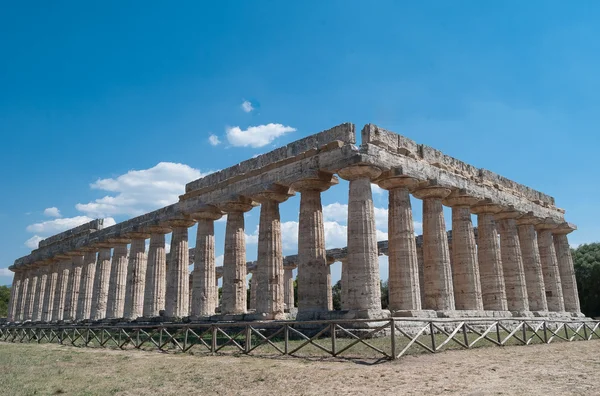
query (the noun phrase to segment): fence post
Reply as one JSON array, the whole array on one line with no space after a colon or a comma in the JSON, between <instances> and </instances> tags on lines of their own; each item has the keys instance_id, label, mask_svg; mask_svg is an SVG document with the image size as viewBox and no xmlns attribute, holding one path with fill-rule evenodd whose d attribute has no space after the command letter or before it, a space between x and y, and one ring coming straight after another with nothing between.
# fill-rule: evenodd
<instances>
[{"instance_id":1,"label":"fence post","mask_svg":"<svg viewBox=\"0 0 600 396\"><path fill-rule=\"evenodd\" d=\"M330 329L332 346L332 356L335 357L337 353L336 350L337 350L336 341L336 332L335 323L331 323L330 325Z\"/></svg>"},{"instance_id":2,"label":"fence post","mask_svg":"<svg viewBox=\"0 0 600 396\"><path fill-rule=\"evenodd\" d=\"M547 324L545 320L543 323L544 342L547 343L548 343L547 328Z\"/></svg>"},{"instance_id":3,"label":"fence post","mask_svg":"<svg viewBox=\"0 0 600 396\"><path fill-rule=\"evenodd\" d=\"M498 322L497 320L496 325L496 330L497 340L500 345L503 346L501 339L500 332L499 320Z\"/></svg>"},{"instance_id":4,"label":"fence post","mask_svg":"<svg viewBox=\"0 0 600 396\"><path fill-rule=\"evenodd\" d=\"M565 337L567 341L572 341L569 339L568 332L568 326L565 322L564 324L563 322L564 328Z\"/></svg>"},{"instance_id":5,"label":"fence post","mask_svg":"<svg viewBox=\"0 0 600 396\"><path fill-rule=\"evenodd\" d=\"M286 324L284 326L284 354L287 355L289 354L289 326L290 325Z\"/></svg>"},{"instance_id":6,"label":"fence post","mask_svg":"<svg viewBox=\"0 0 600 396\"><path fill-rule=\"evenodd\" d=\"M583 326L584 336L586 340L590 340L588 339L587 330L587 325L584 321Z\"/></svg>"},{"instance_id":7,"label":"fence post","mask_svg":"<svg viewBox=\"0 0 600 396\"><path fill-rule=\"evenodd\" d=\"M245 335L246 339L245 344L245 349L244 353L248 354L250 352L251 346L251 341L252 335L251 330L251 326L247 324L246 327Z\"/></svg>"},{"instance_id":8,"label":"fence post","mask_svg":"<svg viewBox=\"0 0 600 396\"><path fill-rule=\"evenodd\" d=\"M467 323L465 322L464 321L462 326L463 330L463 339L467 349L470 349L470 345L468 337L467 328Z\"/></svg>"},{"instance_id":9,"label":"fence post","mask_svg":"<svg viewBox=\"0 0 600 396\"><path fill-rule=\"evenodd\" d=\"M527 345L527 333L525 321L521 321L522 330L523 342L524 345Z\"/></svg>"},{"instance_id":10,"label":"fence post","mask_svg":"<svg viewBox=\"0 0 600 396\"><path fill-rule=\"evenodd\" d=\"M436 351L436 346L434 330L434 326L433 321L431 321L429 322L430 328L430 332L432 347L432 349L435 353Z\"/></svg>"},{"instance_id":11,"label":"fence post","mask_svg":"<svg viewBox=\"0 0 600 396\"><path fill-rule=\"evenodd\" d=\"M217 329L216 325L213 325L212 328L212 332L211 349L211 353L216 353L217 347Z\"/></svg>"},{"instance_id":12,"label":"fence post","mask_svg":"<svg viewBox=\"0 0 600 396\"><path fill-rule=\"evenodd\" d=\"M395 321L393 317L390 319L391 331L391 335L390 333L391 341L391 346L392 360L396 360L397 358L396 342L395 329Z\"/></svg>"}]
</instances>

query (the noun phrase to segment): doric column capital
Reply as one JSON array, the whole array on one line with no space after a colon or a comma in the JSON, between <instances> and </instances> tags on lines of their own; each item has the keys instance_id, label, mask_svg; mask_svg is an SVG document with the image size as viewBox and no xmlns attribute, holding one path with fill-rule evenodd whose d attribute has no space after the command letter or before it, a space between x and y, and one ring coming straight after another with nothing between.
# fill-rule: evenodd
<instances>
[{"instance_id":1,"label":"doric column capital","mask_svg":"<svg viewBox=\"0 0 600 396\"><path fill-rule=\"evenodd\" d=\"M539 223L535 225L536 232L537 231L544 231L549 230L553 231L553 230L558 228L559 224L554 221L550 219L545 219Z\"/></svg>"},{"instance_id":2,"label":"doric column capital","mask_svg":"<svg viewBox=\"0 0 600 396\"><path fill-rule=\"evenodd\" d=\"M167 220L165 223L168 227L172 229L177 227L188 228L193 226L196 222L190 218L189 218L183 216L176 218Z\"/></svg>"},{"instance_id":3,"label":"doric column capital","mask_svg":"<svg viewBox=\"0 0 600 396\"><path fill-rule=\"evenodd\" d=\"M479 201L478 203L471 207L471 212L475 214L495 214L501 212L503 208L499 205L492 202L490 199L486 198L486 199Z\"/></svg>"},{"instance_id":4,"label":"doric column capital","mask_svg":"<svg viewBox=\"0 0 600 396\"><path fill-rule=\"evenodd\" d=\"M552 234L559 235L565 235L577 230L577 226L576 225L572 223L565 222L560 224L559 224L556 229L552 229Z\"/></svg>"},{"instance_id":5,"label":"doric column capital","mask_svg":"<svg viewBox=\"0 0 600 396\"><path fill-rule=\"evenodd\" d=\"M240 197L235 200L224 202L219 204L219 208L223 211L227 213L238 212L246 212L250 211L254 207L258 205L258 204L250 198L246 197Z\"/></svg>"},{"instance_id":6,"label":"doric column capital","mask_svg":"<svg viewBox=\"0 0 600 396\"><path fill-rule=\"evenodd\" d=\"M146 227L146 231L152 234L168 234L172 232L172 230L170 227L160 224L162 225L153 225Z\"/></svg>"},{"instance_id":7,"label":"doric column capital","mask_svg":"<svg viewBox=\"0 0 600 396\"><path fill-rule=\"evenodd\" d=\"M440 186L427 186L423 187L420 187L414 190L412 193L414 197L419 199L434 198L443 199L447 197L451 193L451 189Z\"/></svg>"},{"instance_id":8,"label":"doric column capital","mask_svg":"<svg viewBox=\"0 0 600 396\"><path fill-rule=\"evenodd\" d=\"M280 203L284 202L291 197L295 195L295 191L289 187L278 185L276 185L271 187L269 190L253 195L253 199L258 202L262 204L269 201Z\"/></svg>"},{"instance_id":9,"label":"doric column capital","mask_svg":"<svg viewBox=\"0 0 600 396\"><path fill-rule=\"evenodd\" d=\"M501 211L495 214L495 220L513 219L517 219L523 216L524 214L523 212L516 210L513 206L509 206L507 207L503 207Z\"/></svg>"},{"instance_id":10,"label":"doric column capital","mask_svg":"<svg viewBox=\"0 0 600 396\"><path fill-rule=\"evenodd\" d=\"M450 207L459 207L463 206L470 207L476 205L480 200L480 198L468 195L466 189L458 189L452 191L443 201L443 205Z\"/></svg>"},{"instance_id":11,"label":"doric column capital","mask_svg":"<svg viewBox=\"0 0 600 396\"><path fill-rule=\"evenodd\" d=\"M379 186L384 189L389 190L397 188L405 188L411 190L417 187L420 182L418 179L411 177L400 175L395 174L394 169L384 172L381 175L376 181Z\"/></svg>"},{"instance_id":12,"label":"doric column capital","mask_svg":"<svg viewBox=\"0 0 600 396\"><path fill-rule=\"evenodd\" d=\"M202 220L210 220L214 221L219 219L223 216L223 212L215 206L211 205L207 205L207 206L190 214L191 218L197 221Z\"/></svg>"},{"instance_id":13,"label":"doric column capital","mask_svg":"<svg viewBox=\"0 0 600 396\"><path fill-rule=\"evenodd\" d=\"M319 177L303 179L295 182L289 187L294 190L299 192L312 191L317 191L322 192L339 183L338 179L335 175L326 173L321 173Z\"/></svg>"},{"instance_id":14,"label":"doric column capital","mask_svg":"<svg viewBox=\"0 0 600 396\"><path fill-rule=\"evenodd\" d=\"M381 169L375 166L369 165L354 165L338 170L338 175L345 180L351 181L359 179L366 178L373 180L377 178L381 175L382 171Z\"/></svg>"},{"instance_id":15,"label":"doric column capital","mask_svg":"<svg viewBox=\"0 0 600 396\"><path fill-rule=\"evenodd\" d=\"M109 244L114 248L115 246L122 245L126 245L130 243L131 243L131 239L123 236L119 236L119 237L108 238L106 242Z\"/></svg>"},{"instance_id":16,"label":"doric column capital","mask_svg":"<svg viewBox=\"0 0 600 396\"><path fill-rule=\"evenodd\" d=\"M128 232L123 235L126 237L132 240L149 239L151 236L150 232L133 231L132 232Z\"/></svg>"}]
</instances>

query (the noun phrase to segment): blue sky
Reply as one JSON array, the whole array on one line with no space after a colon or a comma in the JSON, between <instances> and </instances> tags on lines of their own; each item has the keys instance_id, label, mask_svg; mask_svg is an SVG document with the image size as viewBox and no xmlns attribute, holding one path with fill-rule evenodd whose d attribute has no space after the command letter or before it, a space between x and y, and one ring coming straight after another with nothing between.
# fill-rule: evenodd
<instances>
[{"instance_id":1,"label":"blue sky","mask_svg":"<svg viewBox=\"0 0 600 396\"><path fill-rule=\"evenodd\" d=\"M572 245L600 240L599 182L600 68L600 4L592 1L508 1L491 3L478 1L372 2L339 1L317 2L179 2L177 6L147 2L106 2L94 4L61 1L3 5L0 15L0 179L3 187L0 196L0 284L9 284L12 278L6 269L17 258L27 254L35 240L95 216L123 220L174 201L187 181L343 122L354 122L360 130L365 123L374 123L434 147L475 166L486 168L556 197L557 205L567 210L566 218L580 227L570 238ZM343 242L347 185L342 183L323 195L330 245ZM298 205L297 196L280 206L287 235L293 235ZM256 257L255 233L259 214L257 208L247 215L248 259ZM381 237L385 236L386 193L375 191ZM224 221L217 224L217 255L222 254ZM286 253L295 253L294 237L286 239ZM420 204L415 201L415 221L420 221ZM257 126L252 140L243 132ZM212 134L221 142L214 146L208 140Z\"/></svg>"}]
</instances>

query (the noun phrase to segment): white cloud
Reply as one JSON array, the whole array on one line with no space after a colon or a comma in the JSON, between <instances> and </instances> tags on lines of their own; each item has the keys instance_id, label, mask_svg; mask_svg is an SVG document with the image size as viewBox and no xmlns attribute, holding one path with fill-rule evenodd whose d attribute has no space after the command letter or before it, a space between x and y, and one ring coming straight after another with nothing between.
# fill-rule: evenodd
<instances>
[{"instance_id":1,"label":"white cloud","mask_svg":"<svg viewBox=\"0 0 600 396\"><path fill-rule=\"evenodd\" d=\"M15 274L12 271L7 268L0 268L0 276L7 276L11 277Z\"/></svg>"},{"instance_id":2,"label":"white cloud","mask_svg":"<svg viewBox=\"0 0 600 396\"><path fill-rule=\"evenodd\" d=\"M254 108L251 102L245 99L241 105L242 110L247 113L253 112Z\"/></svg>"},{"instance_id":3,"label":"white cloud","mask_svg":"<svg viewBox=\"0 0 600 396\"><path fill-rule=\"evenodd\" d=\"M415 232L415 234L419 235L422 234L423 227L422 223L417 221L413 221L414 228Z\"/></svg>"},{"instance_id":4,"label":"white cloud","mask_svg":"<svg viewBox=\"0 0 600 396\"><path fill-rule=\"evenodd\" d=\"M329 204L323 207L323 216L325 221L333 221L347 223L348 204L341 204L338 202L334 202L336 203Z\"/></svg>"},{"instance_id":5,"label":"white cloud","mask_svg":"<svg viewBox=\"0 0 600 396\"><path fill-rule=\"evenodd\" d=\"M31 249L37 249L39 245L39 242L45 238L43 238L37 235L35 235L29 239L25 242L25 246Z\"/></svg>"},{"instance_id":6,"label":"white cloud","mask_svg":"<svg viewBox=\"0 0 600 396\"><path fill-rule=\"evenodd\" d=\"M44 215L50 217L61 217L61 214L59 209L55 207L49 207L51 208L46 208L44 211Z\"/></svg>"},{"instance_id":7,"label":"white cloud","mask_svg":"<svg viewBox=\"0 0 600 396\"><path fill-rule=\"evenodd\" d=\"M219 255L215 257L215 265L218 266L222 266L223 264L224 259L224 255Z\"/></svg>"},{"instance_id":8,"label":"white cloud","mask_svg":"<svg viewBox=\"0 0 600 396\"><path fill-rule=\"evenodd\" d=\"M211 134L208 139L210 144L213 146L216 146L220 144L221 142L217 135Z\"/></svg>"},{"instance_id":9,"label":"white cloud","mask_svg":"<svg viewBox=\"0 0 600 396\"><path fill-rule=\"evenodd\" d=\"M371 189L373 194L384 194L386 190L383 189L376 184L371 184Z\"/></svg>"},{"instance_id":10,"label":"white cloud","mask_svg":"<svg viewBox=\"0 0 600 396\"><path fill-rule=\"evenodd\" d=\"M79 226L95 219L87 216L77 216L72 218L62 218L29 225L26 229L28 232L46 235L52 235ZM108 218L103 221L105 227L117 224L113 218Z\"/></svg>"},{"instance_id":11,"label":"white cloud","mask_svg":"<svg viewBox=\"0 0 600 396\"><path fill-rule=\"evenodd\" d=\"M89 216L104 217L119 215L137 216L168 205L177 202L180 194L185 192L185 184L208 174L181 163L161 162L154 167L147 169L130 171L115 178L100 179L89 186L94 189L117 193L113 195L107 195L92 202L85 204L80 203L76 205L77 209Z\"/></svg>"},{"instance_id":12,"label":"white cloud","mask_svg":"<svg viewBox=\"0 0 600 396\"><path fill-rule=\"evenodd\" d=\"M245 147L249 146L255 148L262 147L270 143L277 138L287 133L296 131L296 129L292 127L279 124L270 123L266 125L252 126L245 130L240 129L238 126L226 128L226 132L227 138L230 144L237 147Z\"/></svg>"}]
</instances>

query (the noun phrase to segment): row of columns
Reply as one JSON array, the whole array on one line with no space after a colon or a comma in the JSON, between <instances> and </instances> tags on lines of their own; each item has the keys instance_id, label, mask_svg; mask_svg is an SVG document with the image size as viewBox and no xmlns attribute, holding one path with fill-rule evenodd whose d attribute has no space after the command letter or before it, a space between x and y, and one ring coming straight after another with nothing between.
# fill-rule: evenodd
<instances>
[{"instance_id":1,"label":"row of columns","mask_svg":"<svg viewBox=\"0 0 600 396\"><path fill-rule=\"evenodd\" d=\"M244 216L257 202L261 203L257 267L252 278L252 304L261 318L282 319L285 307L293 307L293 278L283 267L279 205L296 191L300 193L298 249L298 320L317 318L332 308L330 273L325 246L321 193L338 182L332 174L322 174L317 177L296 182L289 189L277 186L251 199L243 198L205 209L148 229L40 263L38 268L17 272L13 284L9 317L16 321L91 320L165 316L170 317L214 315L218 300L215 273L214 221L227 213L221 306L222 314L246 314L246 256ZM373 181L389 191L389 307L392 312L429 310L442 311L467 310L580 312L572 260L566 234L571 231L518 212L436 185L425 185L416 179L384 173L377 167L357 165L340 170L339 176L349 181L348 218L348 256L342 267L342 308L370 318L382 314L376 232L371 187ZM423 275L419 271L410 194L423 201ZM198 222L195 265L190 289L188 274L188 228ZM443 211L443 205L452 206L452 258L449 248ZM165 234L173 232L169 264L165 252ZM478 215L479 236L476 244L470 213ZM149 251L145 254L145 241L150 238Z\"/></svg>"}]
</instances>

